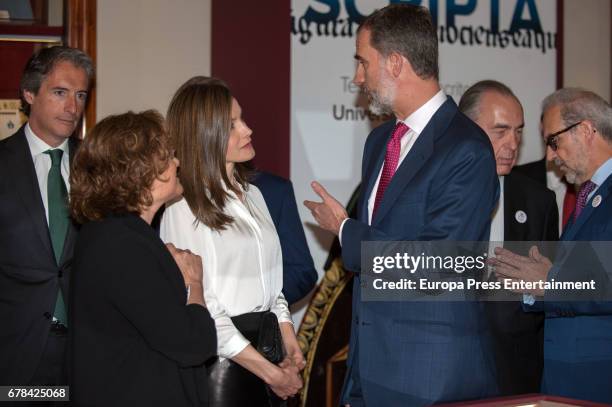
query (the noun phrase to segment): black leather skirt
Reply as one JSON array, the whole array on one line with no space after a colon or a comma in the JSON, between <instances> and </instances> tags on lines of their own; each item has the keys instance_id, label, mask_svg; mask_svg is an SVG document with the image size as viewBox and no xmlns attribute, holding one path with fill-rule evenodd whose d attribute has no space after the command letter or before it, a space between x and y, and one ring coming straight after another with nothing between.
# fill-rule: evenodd
<instances>
[{"instance_id":1,"label":"black leather skirt","mask_svg":"<svg viewBox=\"0 0 612 407\"><path fill-rule=\"evenodd\" d=\"M210 407L282 407L287 403L276 396L260 378L238 364L229 359L221 361L217 359L208 369L208 394ZM249 342L257 349L261 318L265 312L257 312L240 315L231 318L236 327Z\"/></svg>"}]
</instances>

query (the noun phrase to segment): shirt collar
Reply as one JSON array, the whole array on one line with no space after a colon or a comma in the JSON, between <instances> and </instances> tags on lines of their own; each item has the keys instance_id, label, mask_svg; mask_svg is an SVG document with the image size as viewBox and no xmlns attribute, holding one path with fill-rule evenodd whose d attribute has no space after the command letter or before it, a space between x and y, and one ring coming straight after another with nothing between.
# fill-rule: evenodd
<instances>
[{"instance_id":1,"label":"shirt collar","mask_svg":"<svg viewBox=\"0 0 612 407\"><path fill-rule=\"evenodd\" d=\"M50 146L35 134L29 125L28 122L25 127L25 135L33 158L34 157L43 153L48 150L53 149L60 149L64 152L64 156L67 151L68 145L68 139L66 138L58 147L54 147Z\"/></svg>"},{"instance_id":2,"label":"shirt collar","mask_svg":"<svg viewBox=\"0 0 612 407\"><path fill-rule=\"evenodd\" d=\"M601 186L612 173L612 158L609 158L605 163L598 168L591 178L591 181L597 185L598 187Z\"/></svg>"},{"instance_id":3,"label":"shirt collar","mask_svg":"<svg viewBox=\"0 0 612 407\"><path fill-rule=\"evenodd\" d=\"M418 109L408 116L403 122L412 130L418 134L420 134L429 122L438 109L447 101L446 94L441 90Z\"/></svg>"},{"instance_id":4,"label":"shirt collar","mask_svg":"<svg viewBox=\"0 0 612 407\"><path fill-rule=\"evenodd\" d=\"M556 189L558 187L563 184L563 179L559 175L554 169L547 169L546 174L547 182L547 186L552 189Z\"/></svg>"}]
</instances>

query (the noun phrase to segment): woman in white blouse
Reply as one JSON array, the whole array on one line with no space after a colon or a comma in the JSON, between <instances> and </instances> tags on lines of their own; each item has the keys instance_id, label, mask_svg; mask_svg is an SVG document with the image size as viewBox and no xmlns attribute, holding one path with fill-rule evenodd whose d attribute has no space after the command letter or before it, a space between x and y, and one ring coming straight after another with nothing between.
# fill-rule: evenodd
<instances>
[{"instance_id":1,"label":"woman in white blouse","mask_svg":"<svg viewBox=\"0 0 612 407\"><path fill-rule=\"evenodd\" d=\"M260 191L248 182L249 172L244 163L256 155L250 140L252 132L241 117L241 108L223 81L200 76L191 79L181 86L172 99L167 116L167 123L181 166L179 177L184 188L184 198L167 207L161 222L161 236L164 241L201 256L204 266L204 294L207 305L216 325L218 340L218 360L209 370L209 398L211 406L273 405L279 401L266 387L282 399L292 396L303 386L299 374L305 363L297 342L287 302L282 293L282 262L280 245L275 228ZM287 357L277 366L265 359L256 349L260 319L263 311L271 311L277 316Z\"/></svg>"}]
</instances>

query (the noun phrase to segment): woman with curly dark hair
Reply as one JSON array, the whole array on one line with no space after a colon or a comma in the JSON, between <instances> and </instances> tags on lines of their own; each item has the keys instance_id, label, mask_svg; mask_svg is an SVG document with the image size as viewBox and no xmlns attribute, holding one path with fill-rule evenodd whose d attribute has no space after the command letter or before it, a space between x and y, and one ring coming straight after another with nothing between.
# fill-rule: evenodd
<instances>
[{"instance_id":1,"label":"woman with curly dark hair","mask_svg":"<svg viewBox=\"0 0 612 407\"><path fill-rule=\"evenodd\" d=\"M201 385L205 373L204 362L216 354L216 337L214 324L204 302L202 281L203 275L201 258L187 251L164 245L150 225L156 211L165 203L180 196L182 187L176 176L178 162L169 146L162 117L153 110L136 114L131 112L103 119L83 141L74 159L71 175L70 205L73 218L83 225L75 247L70 307L72 311L71 332L72 347L71 398L78 406L207 406L206 386Z\"/></svg>"}]
</instances>

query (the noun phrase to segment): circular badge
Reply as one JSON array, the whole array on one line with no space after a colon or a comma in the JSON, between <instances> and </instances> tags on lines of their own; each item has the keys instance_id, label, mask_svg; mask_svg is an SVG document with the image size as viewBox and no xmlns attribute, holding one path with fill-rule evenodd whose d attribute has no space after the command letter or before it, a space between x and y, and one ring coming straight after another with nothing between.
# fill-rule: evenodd
<instances>
[{"instance_id":1,"label":"circular badge","mask_svg":"<svg viewBox=\"0 0 612 407\"><path fill-rule=\"evenodd\" d=\"M520 210L518 210L515 214L515 218L518 223L524 224L527 220L527 215L524 211Z\"/></svg>"},{"instance_id":2,"label":"circular badge","mask_svg":"<svg viewBox=\"0 0 612 407\"><path fill-rule=\"evenodd\" d=\"M592 205L594 208L598 207L601 203L602 199L601 195L597 195L593 198Z\"/></svg>"}]
</instances>

